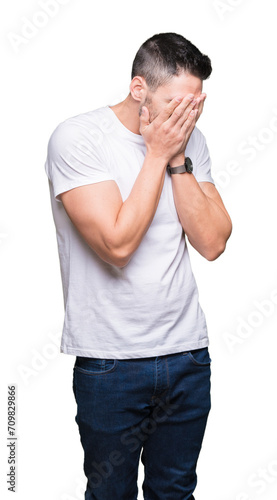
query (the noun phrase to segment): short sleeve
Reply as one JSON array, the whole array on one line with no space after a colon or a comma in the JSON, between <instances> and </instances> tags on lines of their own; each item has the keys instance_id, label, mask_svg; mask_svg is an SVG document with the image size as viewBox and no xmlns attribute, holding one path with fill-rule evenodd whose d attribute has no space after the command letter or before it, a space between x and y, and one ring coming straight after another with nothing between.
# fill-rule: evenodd
<instances>
[{"instance_id":1,"label":"short sleeve","mask_svg":"<svg viewBox=\"0 0 277 500\"><path fill-rule=\"evenodd\" d=\"M97 125L92 124L88 127L73 121L67 120L59 124L52 134L48 142L47 157L45 164L45 170L48 177L53 186L53 190L54 196L57 201L61 202L59 195L64 192L76 187L113 179L112 175L109 171L109 162L104 149L104 136L99 131Z\"/></svg>"},{"instance_id":2,"label":"short sleeve","mask_svg":"<svg viewBox=\"0 0 277 500\"><path fill-rule=\"evenodd\" d=\"M211 161L209 151L207 146L205 137L199 129L195 128L195 137L194 135L195 144L194 146L196 150L196 161L194 167L194 173L195 177L198 182L210 182L215 184L214 180L211 174Z\"/></svg>"}]
</instances>

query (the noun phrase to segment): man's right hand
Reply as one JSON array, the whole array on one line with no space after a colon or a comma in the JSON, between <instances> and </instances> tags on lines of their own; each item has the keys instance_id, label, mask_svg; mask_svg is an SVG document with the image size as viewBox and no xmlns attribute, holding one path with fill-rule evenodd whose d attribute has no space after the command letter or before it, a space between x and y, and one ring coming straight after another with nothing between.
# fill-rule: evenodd
<instances>
[{"instance_id":1,"label":"man's right hand","mask_svg":"<svg viewBox=\"0 0 277 500\"><path fill-rule=\"evenodd\" d=\"M183 98L175 97L158 115L150 124L149 117L149 111L147 107L143 106L140 118L140 132L144 139L147 148L147 152L153 157L158 158L167 162L173 157L184 152L189 139L196 123L197 113L197 109L193 109L196 104L193 93Z\"/></svg>"}]
</instances>

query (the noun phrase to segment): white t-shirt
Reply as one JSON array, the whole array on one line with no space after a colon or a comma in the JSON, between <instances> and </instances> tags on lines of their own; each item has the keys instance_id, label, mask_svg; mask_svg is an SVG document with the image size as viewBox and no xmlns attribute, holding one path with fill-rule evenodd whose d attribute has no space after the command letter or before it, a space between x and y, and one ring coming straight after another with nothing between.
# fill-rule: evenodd
<instances>
[{"instance_id":1,"label":"white t-shirt","mask_svg":"<svg viewBox=\"0 0 277 500\"><path fill-rule=\"evenodd\" d=\"M144 161L146 147L142 136L132 132L123 125L108 105L70 118L59 124L50 137L45 168L49 181L51 204L56 231L62 281L65 312L60 352L78 356L122 359L157 356L205 347L209 344L205 316L199 304L198 290L192 270L185 238L175 207L170 174L166 173L163 190L155 216L141 243L126 266L121 268L106 263L89 247L69 218L58 195L75 187L113 179L118 184L123 201L128 197ZM214 182L210 173L211 162L205 139L199 129L195 128L187 145L186 154L193 162L193 173L198 181Z\"/></svg>"}]
</instances>

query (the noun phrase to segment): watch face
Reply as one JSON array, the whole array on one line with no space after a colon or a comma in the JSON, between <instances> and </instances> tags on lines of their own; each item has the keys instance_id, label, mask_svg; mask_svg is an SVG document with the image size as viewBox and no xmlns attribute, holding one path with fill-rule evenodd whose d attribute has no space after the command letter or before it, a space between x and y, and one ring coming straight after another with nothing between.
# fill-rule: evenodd
<instances>
[{"instance_id":1,"label":"watch face","mask_svg":"<svg viewBox=\"0 0 277 500\"><path fill-rule=\"evenodd\" d=\"M193 169L193 165L191 159L188 157L186 157L185 163L187 172L192 173Z\"/></svg>"}]
</instances>

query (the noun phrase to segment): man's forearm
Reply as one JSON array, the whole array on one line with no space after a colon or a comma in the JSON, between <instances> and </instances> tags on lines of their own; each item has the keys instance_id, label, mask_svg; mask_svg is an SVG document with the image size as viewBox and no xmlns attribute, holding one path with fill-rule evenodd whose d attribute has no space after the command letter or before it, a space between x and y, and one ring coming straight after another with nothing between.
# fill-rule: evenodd
<instances>
[{"instance_id":1,"label":"man's forearm","mask_svg":"<svg viewBox=\"0 0 277 500\"><path fill-rule=\"evenodd\" d=\"M183 174L176 174L172 175L172 182L175 205L182 226L192 246L203 256L209 260L215 260L224 250L232 229L232 225L230 219L217 203L203 192L193 174L185 173Z\"/></svg>"},{"instance_id":2,"label":"man's forearm","mask_svg":"<svg viewBox=\"0 0 277 500\"><path fill-rule=\"evenodd\" d=\"M126 265L134 252L138 248L154 217L160 198L163 187L167 161L160 158L156 158L146 153L144 163L135 182L129 197L123 203L118 213L112 233L107 243L114 251L122 255L122 265Z\"/></svg>"}]
</instances>

